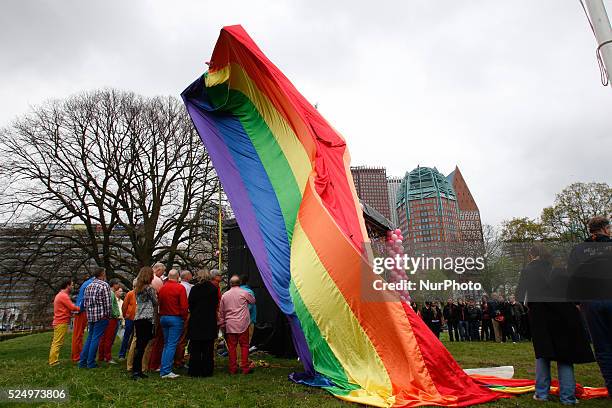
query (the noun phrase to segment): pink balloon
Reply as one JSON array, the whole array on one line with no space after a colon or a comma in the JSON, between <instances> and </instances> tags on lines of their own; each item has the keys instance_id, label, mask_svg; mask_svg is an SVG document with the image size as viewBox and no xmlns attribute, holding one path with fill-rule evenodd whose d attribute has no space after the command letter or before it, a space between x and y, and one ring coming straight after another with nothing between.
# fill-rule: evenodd
<instances>
[{"instance_id":1,"label":"pink balloon","mask_svg":"<svg viewBox=\"0 0 612 408\"><path fill-rule=\"evenodd\" d=\"M400 235L401 234L401 230L399 228L394 231L396 235Z\"/></svg>"},{"instance_id":2,"label":"pink balloon","mask_svg":"<svg viewBox=\"0 0 612 408\"><path fill-rule=\"evenodd\" d=\"M401 245L402 244L402 240L398 239L396 239L395 242L395 244Z\"/></svg>"},{"instance_id":3,"label":"pink balloon","mask_svg":"<svg viewBox=\"0 0 612 408\"><path fill-rule=\"evenodd\" d=\"M400 234L398 237L398 239L399 239L403 241L404 238L403 235Z\"/></svg>"},{"instance_id":4,"label":"pink balloon","mask_svg":"<svg viewBox=\"0 0 612 408\"><path fill-rule=\"evenodd\" d=\"M391 237L392 240L395 241L399 238L397 236L396 234L392 234Z\"/></svg>"},{"instance_id":5,"label":"pink balloon","mask_svg":"<svg viewBox=\"0 0 612 408\"><path fill-rule=\"evenodd\" d=\"M388 257L394 257L396 254L396 252L392 249L390 249L387 251Z\"/></svg>"},{"instance_id":6,"label":"pink balloon","mask_svg":"<svg viewBox=\"0 0 612 408\"><path fill-rule=\"evenodd\" d=\"M391 237L391 236L393 233L394 232L390 230L386 232L387 237Z\"/></svg>"}]
</instances>

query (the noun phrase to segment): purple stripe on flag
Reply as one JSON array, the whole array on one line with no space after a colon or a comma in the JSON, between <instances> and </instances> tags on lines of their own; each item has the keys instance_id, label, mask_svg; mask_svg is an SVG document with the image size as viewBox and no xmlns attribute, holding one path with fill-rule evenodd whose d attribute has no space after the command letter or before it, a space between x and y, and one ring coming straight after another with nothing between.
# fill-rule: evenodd
<instances>
[{"instance_id":1,"label":"purple stripe on flag","mask_svg":"<svg viewBox=\"0 0 612 408\"><path fill-rule=\"evenodd\" d=\"M257 264L260 273L268 291L276 303L279 304L278 294L274 290L272 283L272 275L261 231L258 224L254 210L249 199L248 194L241 177L230 153L222 138L222 137L213 120L209 118L197 107L184 98L185 103L195 126L204 144L209 152L214 166L233 207L237 222L244 236L249 236L249 249L256 260L265 259L266 262ZM295 314L287 316L290 324L294 345L307 373L314 373L314 368L310 351L307 345L305 337L297 318Z\"/></svg>"}]
</instances>

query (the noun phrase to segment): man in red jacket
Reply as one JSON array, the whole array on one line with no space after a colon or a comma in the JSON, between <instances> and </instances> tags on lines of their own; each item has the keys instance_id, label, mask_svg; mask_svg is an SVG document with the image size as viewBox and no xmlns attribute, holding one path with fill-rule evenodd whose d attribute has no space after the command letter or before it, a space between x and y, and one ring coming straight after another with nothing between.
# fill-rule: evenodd
<instances>
[{"instance_id":1,"label":"man in red jacket","mask_svg":"<svg viewBox=\"0 0 612 408\"><path fill-rule=\"evenodd\" d=\"M164 347L162 353L160 372L161 378L175 378L179 375L172 373L172 368L177 345L182 333L184 322L188 315L188 303L185 289L179 282L179 272L173 269L169 272L167 281L163 285L158 294L160 322L164 337Z\"/></svg>"}]
</instances>

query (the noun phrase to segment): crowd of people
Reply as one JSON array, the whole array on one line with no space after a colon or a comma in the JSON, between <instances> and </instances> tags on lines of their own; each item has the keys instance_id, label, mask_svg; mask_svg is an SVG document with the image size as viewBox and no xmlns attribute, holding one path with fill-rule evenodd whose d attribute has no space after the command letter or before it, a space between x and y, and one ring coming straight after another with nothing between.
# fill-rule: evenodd
<instances>
[{"instance_id":1,"label":"crowd of people","mask_svg":"<svg viewBox=\"0 0 612 408\"><path fill-rule=\"evenodd\" d=\"M166 276L164 264L158 263L151 267L141 268L131 290L123 297L121 282L115 279L106 282L106 271L100 267L80 287L75 304L69 298L74 283L69 280L63 283L54 301L54 333L49 356L49 365L59 364L59 355L70 321L73 316L72 360L84 369L97 368L98 362L117 363L112 357L112 347L120 326L125 326L118 359L127 361L127 368L135 379L147 378L146 372L159 371L161 378L176 378L174 367L185 367L185 348L188 344L188 375L196 377L213 375L215 348L220 331L227 347L230 373L252 373L252 367L248 360L249 346L256 317L255 297L245 277L231 276L229 289L221 296L219 271L199 270L195 277L188 271L170 270ZM593 269L600 261L601 275L588 283L604 298L581 302L541 300L541 294L549 296L555 292L553 257L543 245L534 244L529 252L529 262L521 274L516 296L505 297L495 293L490 297L484 296L478 303L473 299L448 299L445 305L435 302L426 302L421 306L411 303L413 309L438 338L445 325L451 341L492 341L499 342L532 340L536 359L536 391L533 399L543 401L548 400L551 382L550 361L557 361L561 403L570 405L576 403L574 365L597 361L610 396L612 388L612 303L610 296L612 245L588 246L591 242L611 243L612 227L608 218L596 217L588 222L590 237L585 244L576 246L572 252L568 268L593 275ZM83 345L85 327L89 333ZM239 369L237 359L238 353L241 357Z\"/></svg>"},{"instance_id":2,"label":"crowd of people","mask_svg":"<svg viewBox=\"0 0 612 408\"><path fill-rule=\"evenodd\" d=\"M423 320L438 338L445 327L448 332L450 341L491 341L502 342L511 341L515 343L522 340L531 340L527 310L522 303L516 301L515 296L511 296L506 299L500 294L495 293L490 297L484 295L479 303L471 299L459 299L455 301L451 298L442 306L438 301L426 302L421 307L415 302L411 302L411 307Z\"/></svg>"},{"instance_id":3,"label":"crowd of people","mask_svg":"<svg viewBox=\"0 0 612 408\"><path fill-rule=\"evenodd\" d=\"M246 375L254 371L248 358L250 342L256 317L255 295L248 285L248 277L231 276L227 292L221 294L221 277L217 270L199 270L194 277L190 271L171 270L166 274L166 266L160 262L150 267L142 267L133 282L133 288L123 296L123 287L118 279L107 280L105 268L96 268L91 277L81 284L75 303L71 301L70 294L74 286L72 280L65 280L54 300L53 338L48 362L52 366L59 364L59 355L71 318L74 316L71 358L82 369L92 369L98 367L99 363L118 364L112 355L113 345L121 326L123 334L118 354L119 361L125 361L127 369L135 380L147 378L146 372L158 372L162 379L177 378L179 374L174 373L176 367L185 367L189 376L204 377L213 375L215 350L221 336L226 345L229 357L229 370L231 374L241 372ZM240 371L236 361L240 353ZM88 335L83 343L85 328Z\"/></svg>"},{"instance_id":4,"label":"crowd of people","mask_svg":"<svg viewBox=\"0 0 612 408\"><path fill-rule=\"evenodd\" d=\"M528 340L532 342L535 356L536 388L534 399L540 401L548 401L551 382L551 361L557 362L560 400L563 405L576 405L574 364L597 362L608 390L608 395L612 395L612 248L612 227L608 218L594 217L588 221L589 238L585 242L576 246L569 255L565 272L556 266L551 252L543 244L533 244L528 253L529 262L521 273L516 293L505 299L502 295L494 293L491 298L484 296L478 304L472 299L448 300L444 306L437 302L426 302L422 307L412 301L412 308L437 337L446 328L450 341L494 341L499 342ZM590 245L593 243L607 243L603 245Z\"/></svg>"}]
</instances>

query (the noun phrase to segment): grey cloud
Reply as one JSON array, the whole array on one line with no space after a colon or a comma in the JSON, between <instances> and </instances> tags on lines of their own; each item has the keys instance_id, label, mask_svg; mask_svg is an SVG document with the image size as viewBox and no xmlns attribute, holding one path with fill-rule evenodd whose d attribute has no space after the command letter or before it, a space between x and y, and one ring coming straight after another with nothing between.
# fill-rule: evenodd
<instances>
[{"instance_id":1,"label":"grey cloud","mask_svg":"<svg viewBox=\"0 0 612 408\"><path fill-rule=\"evenodd\" d=\"M177 94L204 69L221 26L240 22L269 57L346 137L355 164L386 165L390 174L400 175L419 164L435 166L448 174L458 163L481 209L485 221L493 223L515 216L537 216L543 207L552 203L555 193L572 181L612 181L609 156L612 149L610 102L610 89L601 88L594 52L596 44L578 2L520 0L511 2L435 0L387 1L330 1L240 2L186 1L168 2L128 1L5 1L0 19L0 91L0 125L50 97L63 97L83 89L112 86L147 94Z\"/></svg>"}]
</instances>

